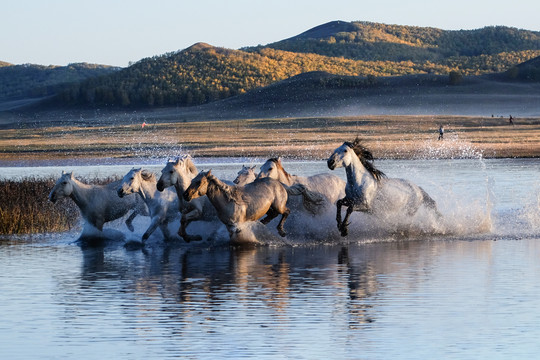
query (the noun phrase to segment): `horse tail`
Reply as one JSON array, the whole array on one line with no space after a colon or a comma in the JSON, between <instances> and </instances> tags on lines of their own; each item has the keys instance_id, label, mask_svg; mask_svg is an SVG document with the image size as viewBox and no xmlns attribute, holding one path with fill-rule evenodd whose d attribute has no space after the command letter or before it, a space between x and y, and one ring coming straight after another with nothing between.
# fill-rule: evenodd
<instances>
[{"instance_id":1,"label":"horse tail","mask_svg":"<svg viewBox=\"0 0 540 360\"><path fill-rule=\"evenodd\" d=\"M424 189L420 188L423 198L423 204L429 209L433 210L438 218L442 218L442 215L438 210L436 202Z\"/></svg>"},{"instance_id":2,"label":"horse tail","mask_svg":"<svg viewBox=\"0 0 540 360\"><path fill-rule=\"evenodd\" d=\"M301 184L296 184L291 186L283 185L286 190L288 195L299 196L297 195L302 195L303 202L304 208L313 214L317 214L319 211L321 206L325 203L325 199L323 195L317 192L312 191L308 189L305 185Z\"/></svg>"}]
</instances>

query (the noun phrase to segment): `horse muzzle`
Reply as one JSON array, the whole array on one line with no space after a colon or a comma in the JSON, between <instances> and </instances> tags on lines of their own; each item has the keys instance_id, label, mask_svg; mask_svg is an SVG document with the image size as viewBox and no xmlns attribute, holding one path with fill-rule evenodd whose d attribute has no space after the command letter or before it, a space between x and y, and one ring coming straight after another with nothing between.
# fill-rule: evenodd
<instances>
[{"instance_id":1,"label":"horse muzzle","mask_svg":"<svg viewBox=\"0 0 540 360\"><path fill-rule=\"evenodd\" d=\"M162 181L160 179L157 183L156 187L159 192L160 192L164 191L165 187Z\"/></svg>"},{"instance_id":2,"label":"horse muzzle","mask_svg":"<svg viewBox=\"0 0 540 360\"><path fill-rule=\"evenodd\" d=\"M334 170L336 168L336 164L334 160L332 159L328 159L327 161L327 165L330 170Z\"/></svg>"},{"instance_id":3,"label":"horse muzzle","mask_svg":"<svg viewBox=\"0 0 540 360\"><path fill-rule=\"evenodd\" d=\"M122 198L126 195L123 189L121 188L120 187L117 191L118 196L121 198Z\"/></svg>"},{"instance_id":4,"label":"horse muzzle","mask_svg":"<svg viewBox=\"0 0 540 360\"><path fill-rule=\"evenodd\" d=\"M191 189L187 189L183 194L183 198L184 200L189 202L190 201L194 198L195 192L190 190Z\"/></svg>"}]
</instances>

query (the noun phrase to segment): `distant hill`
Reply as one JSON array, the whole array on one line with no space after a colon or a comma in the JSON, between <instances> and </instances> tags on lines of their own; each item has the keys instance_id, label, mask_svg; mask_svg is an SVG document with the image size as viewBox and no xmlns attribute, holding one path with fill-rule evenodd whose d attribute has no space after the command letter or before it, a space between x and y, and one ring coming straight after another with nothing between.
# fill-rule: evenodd
<instances>
[{"instance_id":1,"label":"distant hill","mask_svg":"<svg viewBox=\"0 0 540 360\"><path fill-rule=\"evenodd\" d=\"M118 70L118 68L104 65L100 65L81 63L71 64L67 66L46 66L29 64L21 65L14 65L0 62L0 101L4 101L7 99L16 99L32 97L42 97L56 94L61 88L67 84L79 82L88 78L110 74Z\"/></svg>"},{"instance_id":2,"label":"distant hill","mask_svg":"<svg viewBox=\"0 0 540 360\"><path fill-rule=\"evenodd\" d=\"M450 58L440 62L384 61L366 61L304 53L296 53L268 48L246 51L212 47L207 44L200 43L181 51L145 59L127 68L110 75L98 78L92 78L72 86L57 98L57 103L81 106L103 106L128 107L183 106L198 105L244 93L251 90L263 87L299 74L315 71L322 71L337 75L378 77L428 73L432 74L447 75L452 71L458 71L464 75L473 75L504 71L514 65L540 54L540 50L535 50L470 57Z\"/></svg>"},{"instance_id":3,"label":"distant hill","mask_svg":"<svg viewBox=\"0 0 540 360\"><path fill-rule=\"evenodd\" d=\"M89 73L85 80L61 80L50 86L39 78L45 73L26 74L28 86L18 87L16 82L10 82L2 94L11 92L12 96L44 96L58 92L57 84L62 84L62 91L48 104L53 106L98 107L156 107L200 105L265 87L303 73L322 72L337 76L329 80L321 79L325 87L338 87L365 86L366 82L371 84L381 77L421 74L437 75L446 81L450 73L468 76L506 72L506 77L513 80L533 79L534 64L527 68L528 76L519 64L540 56L540 33L499 26L472 30L449 31L433 28L393 25L365 22L350 22L336 21L318 26L294 37L270 45L234 50L214 47L204 43L198 43L184 50L143 59L127 68L119 69L98 69L110 72L99 77ZM23 89L32 89L24 95Z\"/></svg>"},{"instance_id":4,"label":"distant hill","mask_svg":"<svg viewBox=\"0 0 540 360\"><path fill-rule=\"evenodd\" d=\"M392 25L369 22L352 22L334 21L316 27L294 37L266 45L264 47L287 51L307 53L314 53L327 56L342 56L346 58L367 61L439 61L452 57L490 55L528 50L540 50L540 32L525 30L502 26L492 26L479 29L451 31L428 27L423 27ZM256 50L261 47L255 47L244 50Z\"/></svg>"},{"instance_id":5,"label":"distant hill","mask_svg":"<svg viewBox=\"0 0 540 360\"><path fill-rule=\"evenodd\" d=\"M540 81L540 57L537 57L517 65L509 69L505 74L508 79L516 79L524 81L533 81L537 82Z\"/></svg>"}]
</instances>

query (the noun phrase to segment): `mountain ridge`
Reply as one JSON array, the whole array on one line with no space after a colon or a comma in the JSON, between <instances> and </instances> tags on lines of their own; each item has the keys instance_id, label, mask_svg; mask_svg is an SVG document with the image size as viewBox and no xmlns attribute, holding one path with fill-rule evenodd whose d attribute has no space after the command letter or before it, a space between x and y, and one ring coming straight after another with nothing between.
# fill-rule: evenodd
<instances>
[{"instance_id":1,"label":"mountain ridge","mask_svg":"<svg viewBox=\"0 0 540 360\"><path fill-rule=\"evenodd\" d=\"M65 82L47 87L52 90L42 95L57 95L48 106L118 107L125 108L199 105L256 90L303 73L316 71L329 73L333 76L357 77L353 80L333 80L333 86L356 84L361 87L368 78L416 74L448 75L453 72L465 76L500 73L515 81L536 81L536 70L540 65L532 59L540 56L540 32L498 26L472 30L444 30L433 28L395 25L367 22L346 22L338 20L317 26L290 38L263 46L244 48L238 50L222 48L199 42L185 49L157 56L142 59L128 67L97 76L89 76L86 80ZM358 53L364 54L364 60L353 58ZM277 47L298 47L289 51ZM479 37L483 43L480 47L477 43ZM530 61L526 67L519 65ZM0 99L5 98L0 91Z\"/></svg>"}]
</instances>

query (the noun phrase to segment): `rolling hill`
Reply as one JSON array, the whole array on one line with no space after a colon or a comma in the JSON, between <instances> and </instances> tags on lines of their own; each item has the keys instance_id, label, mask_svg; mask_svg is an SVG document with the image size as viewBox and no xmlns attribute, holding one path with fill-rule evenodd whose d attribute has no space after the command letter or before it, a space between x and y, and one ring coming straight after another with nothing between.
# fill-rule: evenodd
<instances>
[{"instance_id":1,"label":"rolling hill","mask_svg":"<svg viewBox=\"0 0 540 360\"><path fill-rule=\"evenodd\" d=\"M90 75L83 81L70 79L50 85L17 88L20 96L57 94L47 105L55 107L96 107L127 108L182 106L199 105L260 89L303 73L332 74L331 79L323 75L316 81L323 89L360 87L375 83L378 78L420 74L441 76L438 81L446 81L450 73L466 76L504 73L506 78L518 81L535 81L538 64L532 60L540 55L540 33L499 26L472 30L449 31L433 28L391 25L366 22L350 22L336 21L318 26L294 37L264 46L232 50L199 43L180 51L143 59L127 68L110 70L109 74Z\"/></svg>"},{"instance_id":2,"label":"rolling hill","mask_svg":"<svg viewBox=\"0 0 540 360\"><path fill-rule=\"evenodd\" d=\"M46 66L29 64L21 65L15 65L0 62L0 103L17 103L22 102L26 103L31 99L39 99L56 94L61 91L66 84L81 82L86 79L110 74L118 70L118 68L109 66L83 63L71 64L67 66Z\"/></svg>"},{"instance_id":3,"label":"rolling hill","mask_svg":"<svg viewBox=\"0 0 540 360\"><path fill-rule=\"evenodd\" d=\"M462 30L454 31L425 27L393 25L369 22L352 22L334 21L316 27L294 37L266 45L264 47L287 51L306 53L314 53L327 56L341 56L351 59L369 61L439 61L454 57L471 57L529 50L540 50L540 32L525 30L502 26L493 26L472 30ZM256 50L261 47L255 47L244 50Z\"/></svg>"}]
</instances>

